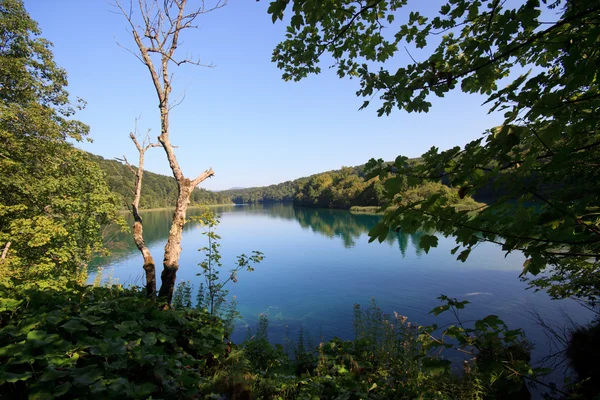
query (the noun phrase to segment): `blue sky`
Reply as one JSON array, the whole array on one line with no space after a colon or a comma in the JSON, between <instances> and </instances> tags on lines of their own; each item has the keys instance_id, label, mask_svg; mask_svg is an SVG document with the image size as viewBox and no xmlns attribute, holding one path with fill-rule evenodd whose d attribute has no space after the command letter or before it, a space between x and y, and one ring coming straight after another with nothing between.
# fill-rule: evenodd
<instances>
[{"instance_id":1,"label":"blue sky","mask_svg":"<svg viewBox=\"0 0 600 400\"><path fill-rule=\"evenodd\" d=\"M214 68L187 66L171 69L175 74L173 97L185 93L185 101L171 112L171 138L184 174L192 178L211 166L216 176L201 185L210 190L268 185L340 167L363 164L373 157L392 160L400 154L415 158L434 146L444 149L476 139L488 128L501 123L500 115L487 115L483 97L455 92L442 99L435 99L432 110L426 114L411 114L398 110L387 117L377 117L375 106L358 112L363 99L355 97L358 80L341 80L325 65L321 74L296 83L281 81L281 72L270 62L272 49L284 38L285 24L273 24L267 12L268 1L231 0L225 8L201 17L198 21L200 30L186 32L180 54L199 56L203 62L216 64ZM90 125L93 142L80 144L83 149L107 158L126 156L131 161L137 158L135 147L128 137L137 116L141 116L138 126L142 132L150 128L153 138L159 133L158 102L146 68L133 56L115 43L134 48L133 40L126 32L127 24L123 16L111 13L112 7L104 0L25 0L26 9L39 24L45 38L53 42L56 61L69 73L69 93L88 102L86 109L77 114L77 118ZM171 175L163 149L151 149L146 158L146 170ZM419 53L411 51L412 57L419 57Z\"/></svg>"}]
</instances>

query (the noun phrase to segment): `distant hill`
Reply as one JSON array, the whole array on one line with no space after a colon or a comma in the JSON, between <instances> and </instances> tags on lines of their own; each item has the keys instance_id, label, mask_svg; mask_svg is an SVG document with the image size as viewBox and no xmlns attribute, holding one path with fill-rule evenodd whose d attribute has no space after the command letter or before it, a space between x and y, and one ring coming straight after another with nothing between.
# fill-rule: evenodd
<instances>
[{"instance_id":1,"label":"distant hill","mask_svg":"<svg viewBox=\"0 0 600 400\"><path fill-rule=\"evenodd\" d=\"M145 171L144 174L140 204L140 208L158 208L175 206L177 195L177 185L175 179L172 177ZM90 157L98 163L106 175L106 180L110 189L120 197L124 208L130 204L133 197L134 182L134 178L127 166L115 160L104 159L103 157L91 154ZM200 188L196 188L193 193L190 200L192 205L228 204L232 202L230 196L221 194L224 192L214 192Z\"/></svg>"},{"instance_id":2,"label":"distant hill","mask_svg":"<svg viewBox=\"0 0 600 400\"><path fill-rule=\"evenodd\" d=\"M195 188L190 200L192 205L271 203L290 203L301 206L348 209L354 206L381 206L385 200L383 183L377 177L365 182L364 175L364 165L353 167L348 167L316 174L294 180L268 186L247 188L237 187L221 191L211 191L201 188ZM140 204L141 208L157 208L174 206L177 198L177 184L173 177L145 171ZM120 197L124 208L129 205L133 196L134 178L127 166L117 161L90 154L91 158L97 162L106 174L106 179L110 189ZM430 186L429 190L438 190Z\"/></svg>"},{"instance_id":3,"label":"distant hill","mask_svg":"<svg viewBox=\"0 0 600 400\"><path fill-rule=\"evenodd\" d=\"M255 203L291 203L300 206L346 209L353 207L375 207L383 205L386 200L384 182L377 177L365 181L365 174L364 165L352 167L343 167L338 170L329 171L269 186L227 190L219 193L228 197L236 204ZM418 199L441 190L456 190L443 185L443 183L427 182L415 188L407 188L405 194L407 198ZM477 206L477 202L470 198L456 201L458 206L468 209ZM419 162L418 158L409 160L409 162Z\"/></svg>"},{"instance_id":4,"label":"distant hill","mask_svg":"<svg viewBox=\"0 0 600 400\"><path fill-rule=\"evenodd\" d=\"M308 186L322 178L327 177L338 176L342 174L353 177L356 181L366 185L364 181L364 165L353 167L344 167L339 170L334 170L299 178L295 180L267 186L263 187L256 187L240 189L231 189L220 192L220 194L227 196L236 204L259 203L293 203L297 205L301 205L337 208L348 208L352 205L377 205L372 201L365 204L356 204L359 202L364 202L364 198L357 199L347 202L329 202L324 199L315 203L306 201L306 196L299 196ZM330 181L329 189L333 189L335 185L332 186Z\"/></svg>"}]
</instances>

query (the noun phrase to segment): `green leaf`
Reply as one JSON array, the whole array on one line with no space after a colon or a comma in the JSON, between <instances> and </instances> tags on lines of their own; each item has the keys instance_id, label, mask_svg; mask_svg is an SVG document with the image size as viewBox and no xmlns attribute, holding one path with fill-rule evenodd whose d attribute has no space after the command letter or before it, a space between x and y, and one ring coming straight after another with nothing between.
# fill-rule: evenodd
<instances>
[{"instance_id":1,"label":"green leaf","mask_svg":"<svg viewBox=\"0 0 600 400\"><path fill-rule=\"evenodd\" d=\"M11 311L12 311L18 308L18 306L24 301L8 298L0 298L0 312Z\"/></svg>"},{"instance_id":2,"label":"green leaf","mask_svg":"<svg viewBox=\"0 0 600 400\"><path fill-rule=\"evenodd\" d=\"M405 182L402 176L396 176L398 177L391 178L385 181L384 186L388 194L395 194L400 192L404 189L405 185Z\"/></svg>"},{"instance_id":3,"label":"green leaf","mask_svg":"<svg viewBox=\"0 0 600 400\"><path fill-rule=\"evenodd\" d=\"M13 373L5 371L0 371L0 384L4 384L6 382L10 383L14 383L20 381L25 381L32 377L32 373L28 371L27 372L19 373Z\"/></svg>"},{"instance_id":4,"label":"green leaf","mask_svg":"<svg viewBox=\"0 0 600 400\"><path fill-rule=\"evenodd\" d=\"M72 387L72 385L70 382L66 382L62 384L55 387L53 391L53 395L56 397L60 397L68 393Z\"/></svg>"},{"instance_id":5,"label":"green leaf","mask_svg":"<svg viewBox=\"0 0 600 400\"><path fill-rule=\"evenodd\" d=\"M438 239L436 236L430 235L425 235L423 236L422 236L419 242L419 247L423 249L427 254L430 249L432 247L437 247L438 243Z\"/></svg>"},{"instance_id":6,"label":"green leaf","mask_svg":"<svg viewBox=\"0 0 600 400\"><path fill-rule=\"evenodd\" d=\"M436 358L425 357L422 361L423 371L429 375L436 376L441 374L449 370L451 363L449 360L438 359Z\"/></svg>"},{"instance_id":7,"label":"green leaf","mask_svg":"<svg viewBox=\"0 0 600 400\"><path fill-rule=\"evenodd\" d=\"M90 348L90 353L94 355L101 355L105 356L114 355L123 355L127 353L126 346L126 342L122 339L118 337L113 338L106 338L100 341L95 345Z\"/></svg>"},{"instance_id":8,"label":"green leaf","mask_svg":"<svg viewBox=\"0 0 600 400\"><path fill-rule=\"evenodd\" d=\"M466 262L467 259L471 251L471 249L467 249L463 251L458 255L457 260L461 261L462 262Z\"/></svg>"},{"instance_id":9,"label":"green leaf","mask_svg":"<svg viewBox=\"0 0 600 400\"><path fill-rule=\"evenodd\" d=\"M450 307L447 305L442 305L434 308L428 313L433 314L436 316L437 316L442 313L449 310Z\"/></svg>"},{"instance_id":10,"label":"green leaf","mask_svg":"<svg viewBox=\"0 0 600 400\"><path fill-rule=\"evenodd\" d=\"M85 387L89 386L103 377L103 371L95 366L91 366L82 368L74 371L74 376L77 376L73 381L73 385L77 387Z\"/></svg>"},{"instance_id":11,"label":"green leaf","mask_svg":"<svg viewBox=\"0 0 600 400\"><path fill-rule=\"evenodd\" d=\"M526 259L523 265L523 269L522 276L528 273L533 275L537 275L546 267L546 263L544 259L538 254L533 254L530 258Z\"/></svg>"},{"instance_id":12,"label":"green leaf","mask_svg":"<svg viewBox=\"0 0 600 400\"><path fill-rule=\"evenodd\" d=\"M60 326L64 329L71 333L73 333L83 331L87 331L88 329L85 325L81 324L78 320L72 319L66 323Z\"/></svg>"},{"instance_id":13,"label":"green leaf","mask_svg":"<svg viewBox=\"0 0 600 400\"><path fill-rule=\"evenodd\" d=\"M157 340L157 336L156 333L152 332L148 333L146 333L142 338L142 342L146 345L151 346L155 344Z\"/></svg>"},{"instance_id":14,"label":"green leaf","mask_svg":"<svg viewBox=\"0 0 600 400\"><path fill-rule=\"evenodd\" d=\"M44 371L43 375L40 379L41 382L54 381L64 377L68 375L68 371L60 371L51 366L47 366Z\"/></svg>"},{"instance_id":15,"label":"green leaf","mask_svg":"<svg viewBox=\"0 0 600 400\"><path fill-rule=\"evenodd\" d=\"M499 318L497 315L489 315L482 319L482 320L484 323L493 328L498 327L496 326L500 325L505 323L501 320Z\"/></svg>"},{"instance_id":16,"label":"green leaf","mask_svg":"<svg viewBox=\"0 0 600 400\"><path fill-rule=\"evenodd\" d=\"M369 242L372 242L377 239L379 242L383 242L387 237L389 233L389 229L386 225L381 222L380 222L374 226L369 232L369 238L370 236Z\"/></svg>"},{"instance_id":17,"label":"green leaf","mask_svg":"<svg viewBox=\"0 0 600 400\"><path fill-rule=\"evenodd\" d=\"M129 397L137 399L146 399L156 391L157 387L153 384L148 382L146 383L133 385L128 388L125 392Z\"/></svg>"}]
</instances>

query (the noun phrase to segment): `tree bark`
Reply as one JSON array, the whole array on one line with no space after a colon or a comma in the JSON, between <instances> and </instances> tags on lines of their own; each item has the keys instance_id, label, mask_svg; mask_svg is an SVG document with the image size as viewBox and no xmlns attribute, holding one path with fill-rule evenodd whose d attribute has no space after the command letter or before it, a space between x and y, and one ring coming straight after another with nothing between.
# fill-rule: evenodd
<instances>
[{"instance_id":1,"label":"tree bark","mask_svg":"<svg viewBox=\"0 0 600 400\"><path fill-rule=\"evenodd\" d=\"M173 63L178 66L187 63L203 65L190 59L174 60L175 52L179 44L179 35L184 29L194 28L193 22L197 17L225 6L228 0L217 0L213 7L206 8L203 0L200 6L188 14L183 14L188 0L180 0L172 2L156 3L156 8L147 6L144 0L138 1L142 24L135 23L132 16L133 8L131 2L128 10L122 7L119 0L115 0L115 4L129 22L132 35L140 54L134 54L148 69L159 100L161 131L158 140L165 151L170 167L178 185L178 197L168 240L165 249L159 296L165 298L170 304L174 289L181 251L181 238L191 194L196 186L209 177L215 175L211 167L195 179L191 180L185 177L179 165L169 138L169 114L170 108L169 99L172 89L168 63ZM152 56L161 66L155 65ZM141 233L141 217L139 228ZM147 273L151 268L149 263ZM143 244L143 237L139 243Z\"/></svg>"},{"instance_id":2,"label":"tree bark","mask_svg":"<svg viewBox=\"0 0 600 400\"><path fill-rule=\"evenodd\" d=\"M1 261L3 262L7 256L9 248L10 248L11 244L10 240L9 242L6 243L4 248L2 252L2 254L0 260Z\"/></svg>"},{"instance_id":3,"label":"tree bark","mask_svg":"<svg viewBox=\"0 0 600 400\"><path fill-rule=\"evenodd\" d=\"M138 249L141 253L143 257L143 268L145 272L146 280L146 294L148 298L154 298L156 294L156 277L154 260L145 242L143 235L143 221L139 213L139 203L141 195L144 167L144 159L145 153L149 148L161 146L157 143L150 143L149 138L145 139L141 144L138 142L134 133L130 133L130 137L134 143L139 153L139 159L137 171L130 165L124 156L123 160L132 172L136 178L135 187L134 198L132 202L132 213L134 218L133 231L133 235L134 241Z\"/></svg>"},{"instance_id":4,"label":"tree bark","mask_svg":"<svg viewBox=\"0 0 600 400\"><path fill-rule=\"evenodd\" d=\"M181 252L181 241L183 229L186 221L186 216L187 208L190 202L190 196L197 185L209 177L215 175L211 167L192 181L184 176L181 170L169 139L169 119L168 104L163 101L159 105L161 112L161 134L158 139L166 153L171 169L178 185L178 197L167 243L165 247L163 263L163 270L161 274L161 286L159 292L159 297L164 298L170 303L173 294L177 273L179 266L179 259ZM166 62L164 60L163 71L167 68Z\"/></svg>"},{"instance_id":5,"label":"tree bark","mask_svg":"<svg viewBox=\"0 0 600 400\"><path fill-rule=\"evenodd\" d=\"M183 229L185 223L187 208L192 190L191 183L187 178L185 181L179 184L179 191L177 203L175 209L167 243L165 247L163 263L163 270L161 276L161 286L159 292L159 297L166 298L170 302L172 297L175 285L177 273L179 266L179 259L181 252L181 241Z\"/></svg>"},{"instance_id":6,"label":"tree bark","mask_svg":"<svg viewBox=\"0 0 600 400\"><path fill-rule=\"evenodd\" d=\"M140 218L136 205L133 209L134 220L133 231L134 242L141 253L144 261L143 268L145 272L146 280L146 293L147 297L152 298L155 296L156 290L156 281L155 264L152 256L147 246L143 237L143 226L141 216Z\"/></svg>"}]
</instances>

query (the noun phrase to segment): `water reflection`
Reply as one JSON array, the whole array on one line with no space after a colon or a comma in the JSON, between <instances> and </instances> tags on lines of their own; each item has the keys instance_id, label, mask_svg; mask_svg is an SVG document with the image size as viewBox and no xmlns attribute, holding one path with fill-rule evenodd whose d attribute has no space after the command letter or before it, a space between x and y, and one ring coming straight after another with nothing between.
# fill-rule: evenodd
<instances>
[{"instance_id":1,"label":"water reflection","mask_svg":"<svg viewBox=\"0 0 600 400\"><path fill-rule=\"evenodd\" d=\"M219 215L243 213L245 215L295 221L304 229L329 238L339 238L347 249L355 247L358 240L367 235L379 220L380 216L373 214L352 213L344 210L339 210L304 208L295 208L289 205L279 204L272 205L218 206L210 208ZM107 246L111 253L111 257L98 257L89 264L92 271L123 259L137 252L133 239L129 232L121 232L115 227L110 227L105 234ZM149 248L166 242L173 214L171 209L140 212L144 225L144 237ZM390 232L385 242L392 246L397 244L402 256L406 256L408 249L412 248L419 257L423 252L419 245L420 239L426 232L419 232L409 235L402 232ZM189 218L203 213L201 208L190 208L187 214ZM184 233L192 229L197 225L193 221L184 226ZM126 215L128 225L133 222L131 215Z\"/></svg>"}]
</instances>

